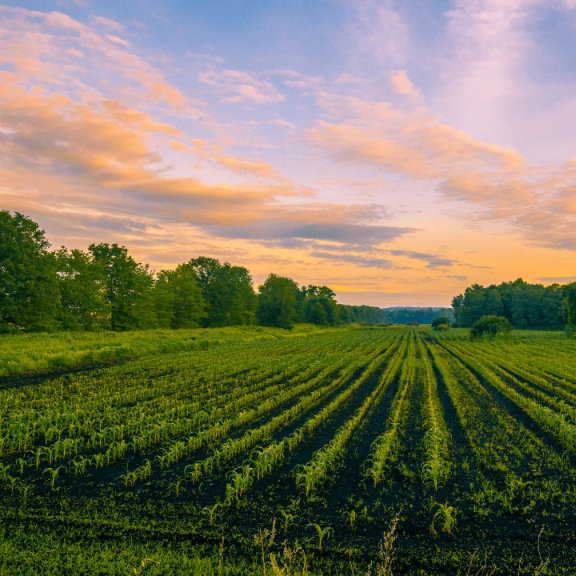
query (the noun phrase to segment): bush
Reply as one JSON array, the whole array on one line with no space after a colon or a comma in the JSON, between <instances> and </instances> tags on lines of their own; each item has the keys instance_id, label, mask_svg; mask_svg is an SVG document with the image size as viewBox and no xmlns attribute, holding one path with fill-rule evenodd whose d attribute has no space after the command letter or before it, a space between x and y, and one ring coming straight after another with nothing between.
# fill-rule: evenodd
<instances>
[{"instance_id":1,"label":"bush","mask_svg":"<svg viewBox=\"0 0 576 576\"><path fill-rule=\"evenodd\" d=\"M449 328L451 324L450 319L444 316L442 316L434 319L432 323L432 328L435 330L444 330Z\"/></svg>"},{"instance_id":2,"label":"bush","mask_svg":"<svg viewBox=\"0 0 576 576\"><path fill-rule=\"evenodd\" d=\"M490 316L484 316L473 324L471 328L472 339L483 335L488 335L493 337L500 333L506 334L511 331L512 327L507 318L500 316L488 315Z\"/></svg>"}]
</instances>

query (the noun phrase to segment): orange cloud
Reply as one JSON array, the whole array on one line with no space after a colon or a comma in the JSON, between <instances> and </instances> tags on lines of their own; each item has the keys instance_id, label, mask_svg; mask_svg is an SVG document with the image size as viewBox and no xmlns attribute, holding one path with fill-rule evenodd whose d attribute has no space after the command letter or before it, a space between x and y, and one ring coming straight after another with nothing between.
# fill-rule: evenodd
<instances>
[{"instance_id":1,"label":"orange cloud","mask_svg":"<svg viewBox=\"0 0 576 576\"><path fill-rule=\"evenodd\" d=\"M73 87L94 94L99 83L103 89L107 89L110 75L117 75L135 83L126 89L135 98L167 103L172 112L195 116L199 113L197 109L202 103L188 97L177 88L166 81L162 73L141 57L127 51L129 43L118 36L105 33L101 34L93 27L76 21L64 14L57 12L48 13L4 7L0 7L0 63L9 63L23 80L33 83L42 81L46 86ZM104 18L92 18L93 25L103 25L116 31L122 31L121 25ZM81 83L86 76L86 85Z\"/></svg>"},{"instance_id":2,"label":"orange cloud","mask_svg":"<svg viewBox=\"0 0 576 576\"><path fill-rule=\"evenodd\" d=\"M576 166L574 162L559 166L532 166L517 152L472 139L463 132L441 123L438 118L421 109L408 113L399 112L386 103L369 104L350 97L341 97L320 93L316 99L332 114L346 115L348 120L338 123L320 122L316 127L305 132L306 138L317 148L327 151L340 162L370 165L392 173L399 173L420 181L430 181L445 198L464 202L471 208L463 213L463 217L503 222L520 229L531 243L543 246L576 249L576 237L572 232L576 223Z\"/></svg>"},{"instance_id":3,"label":"orange cloud","mask_svg":"<svg viewBox=\"0 0 576 576\"><path fill-rule=\"evenodd\" d=\"M414 86L408 77L406 70L401 70L392 75L391 78L392 85L397 95L398 94L414 97L420 96L420 91Z\"/></svg>"}]
</instances>

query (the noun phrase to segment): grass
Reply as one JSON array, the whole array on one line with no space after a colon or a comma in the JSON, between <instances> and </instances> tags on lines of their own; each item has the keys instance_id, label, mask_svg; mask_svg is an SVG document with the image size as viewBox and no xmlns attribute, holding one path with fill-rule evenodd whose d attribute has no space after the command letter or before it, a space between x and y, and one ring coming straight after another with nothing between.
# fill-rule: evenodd
<instances>
[{"instance_id":1,"label":"grass","mask_svg":"<svg viewBox=\"0 0 576 576\"><path fill-rule=\"evenodd\" d=\"M173 330L151 330L127 332L73 332L10 334L0 336L0 376L9 376L64 367L182 351L207 349L224 343L245 342L257 340L280 339L294 337L326 330L312 325L298 325L291 331L253 326L209 329Z\"/></svg>"}]
</instances>

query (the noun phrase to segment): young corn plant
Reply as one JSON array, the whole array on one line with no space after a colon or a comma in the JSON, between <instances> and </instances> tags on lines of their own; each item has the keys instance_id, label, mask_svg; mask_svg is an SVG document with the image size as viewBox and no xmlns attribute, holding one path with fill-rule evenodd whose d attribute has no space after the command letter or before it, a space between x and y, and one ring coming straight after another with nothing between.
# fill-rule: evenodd
<instances>
[{"instance_id":1,"label":"young corn plant","mask_svg":"<svg viewBox=\"0 0 576 576\"><path fill-rule=\"evenodd\" d=\"M202 509L202 512L208 516L209 521L209 525L212 526L215 518L217 509L220 507L220 503L216 503L213 507L207 506Z\"/></svg>"},{"instance_id":2,"label":"young corn plant","mask_svg":"<svg viewBox=\"0 0 576 576\"><path fill-rule=\"evenodd\" d=\"M316 531L316 535L312 538L316 539L317 547L320 552L322 549L322 543L325 537L327 540L334 531L331 527L327 526L328 527L322 528L318 523L308 524L307 528L312 526Z\"/></svg>"},{"instance_id":3,"label":"young corn plant","mask_svg":"<svg viewBox=\"0 0 576 576\"><path fill-rule=\"evenodd\" d=\"M444 504L438 503L438 509L434 515L430 529L431 533L436 534L435 526L437 519L443 532L449 535L456 529L458 511L455 507L449 506L448 501Z\"/></svg>"},{"instance_id":4,"label":"young corn plant","mask_svg":"<svg viewBox=\"0 0 576 576\"><path fill-rule=\"evenodd\" d=\"M178 498L184 491L185 493L185 489L182 485L185 479L181 478L176 482L172 483L170 483L168 493L169 494L173 492Z\"/></svg>"},{"instance_id":5,"label":"young corn plant","mask_svg":"<svg viewBox=\"0 0 576 576\"><path fill-rule=\"evenodd\" d=\"M59 475L60 471L64 468L62 466L55 469L50 468L46 468L43 472L43 474L49 474L50 478L49 476L48 482L50 483L52 491L55 491L55 486L56 480Z\"/></svg>"}]
</instances>

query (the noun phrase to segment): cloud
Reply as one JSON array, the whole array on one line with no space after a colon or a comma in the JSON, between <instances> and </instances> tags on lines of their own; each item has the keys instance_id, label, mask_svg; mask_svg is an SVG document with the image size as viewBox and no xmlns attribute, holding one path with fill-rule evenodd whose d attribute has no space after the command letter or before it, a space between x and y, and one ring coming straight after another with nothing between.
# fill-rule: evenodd
<instances>
[{"instance_id":1,"label":"cloud","mask_svg":"<svg viewBox=\"0 0 576 576\"><path fill-rule=\"evenodd\" d=\"M123 45L124 46L129 46L129 43L121 38L117 36L113 35L107 35L106 38L112 42Z\"/></svg>"},{"instance_id":2,"label":"cloud","mask_svg":"<svg viewBox=\"0 0 576 576\"><path fill-rule=\"evenodd\" d=\"M135 245L158 235L153 229L185 224L213 237L241 239L272 247L300 240L302 250L314 249L315 241L334 242L363 251L415 232L414 228L375 224L386 212L377 206L326 204L314 203L282 204L281 197L298 195L294 184L284 179L273 182L274 170L267 163L239 159L227 154L223 148L195 138L189 146L171 136L183 137L182 132L172 126L154 121L150 115L111 99L88 99L80 103L67 96L42 92L16 84L0 84L0 193L5 207L22 211L42 212L48 221L58 221L80 234L106 229L110 232L121 232ZM167 138L166 142L174 149L190 152L244 175L250 174L268 178L264 183L223 184L203 182L191 176L174 176L164 163L157 138ZM385 265L382 260L359 260L358 266Z\"/></svg>"},{"instance_id":3,"label":"cloud","mask_svg":"<svg viewBox=\"0 0 576 576\"><path fill-rule=\"evenodd\" d=\"M412 83L408 77L406 70L402 70L392 74L391 79L392 85L396 94L406 95L412 97L416 97L420 96L420 92Z\"/></svg>"},{"instance_id":4,"label":"cloud","mask_svg":"<svg viewBox=\"0 0 576 576\"><path fill-rule=\"evenodd\" d=\"M323 151L341 163L351 165L366 165L381 170L386 174L399 174L420 182L428 182L446 200L461 202L460 217L468 220L502 222L518 230L534 245L560 249L576 250L576 237L573 231L576 225L576 160L557 166L533 166L516 151L472 139L463 132L440 122L439 118L420 107L406 113L394 109L389 103L375 102L361 102L354 98L331 95L324 93L318 95L318 101L329 113L340 117L340 122L319 121L315 128L305 131L304 135L315 148Z\"/></svg>"},{"instance_id":5,"label":"cloud","mask_svg":"<svg viewBox=\"0 0 576 576\"><path fill-rule=\"evenodd\" d=\"M116 31L120 32L124 30L124 26L117 22L104 17L97 16L92 18L92 22L106 27Z\"/></svg>"},{"instance_id":6,"label":"cloud","mask_svg":"<svg viewBox=\"0 0 576 576\"><path fill-rule=\"evenodd\" d=\"M394 0L359 0L353 3L357 14L357 18L348 30L353 39L357 53L361 56L368 56L372 62L376 60L379 64L404 61L410 49L410 31L399 11L395 9Z\"/></svg>"},{"instance_id":7,"label":"cloud","mask_svg":"<svg viewBox=\"0 0 576 576\"><path fill-rule=\"evenodd\" d=\"M269 82L265 80L259 80L254 73L245 72L227 69L217 72L213 70L205 72L198 72L198 81L214 86L221 94L231 94L220 99L220 103L237 103L246 101L261 104L265 104L283 101L285 100L284 96L277 92L276 88Z\"/></svg>"},{"instance_id":8,"label":"cloud","mask_svg":"<svg viewBox=\"0 0 576 576\"><path fill-rule=\"evenodd\" d=\"M268 124L272 124L284 127L290 128L295 130L296 129L296 125L291 122L285 120L281 118L275 118L277 119L267 121L266 123Z\"/></svg>"},{"instance_id":9,"label":"cloud","mask_svg":"<svg viewBox=\"0 0 576 576\"><path fill-rule=\"evenodd\" d=\"M444 277L446 278L455 279L459 281L465 281L468 279L467 276L449 275L448 275Z\"/></svg>"},{"instance_id":10,"label":"cloud","mask_svg":"<svg viewBox=\"0 0 576 576\"><path fill-rule=\"evenodd\" d=\"M369 250L415 232L415 228L359 224L355 222L357 215L354 210L347 207L335 205L313 205L290 209L283 207L271 207L267 212L268 220L255 221L248 227L241 228L232 226L211 228L212 233L217 236L257 240L267 245L295 249L321 249L325 251L334 250L342 252L352 249L358 251ZM318 242L335 242L340 245L331 247Z\"/></svg>"},{"instance_id":11,"label":"cloud","mask_svg":"<svg viewBox=\"0 0 576 576\"><path fill-rule=\"evenodd\" d=\"M0 64L10 65L22 82L30 86L42 83L44 89L62 93L76 99L84 98L88 96L103 97L111 88L111 79L116 85L121 78L125 85L121 89L125 95L140 103L165 103L171 112L197 117L201 103L188 97L177 88L166 81L162 72L141 57L128 51L128 43L117 36L98 32L97 28L104 24L109 28L119 30L115 23L98 17L92 20L92 26L81 23L60 12L48 13L0 6Z\"/></svg>"},{"instance_id":12,"label":"cloud","mask_svg":"<svg viewBox=\"0 0 576 576\"><path fill-rule=\"evenodd\" d=\"M258 159L248 159L229 155L222 147L215 145L208 147L204 141L196 139L192 143L192 149L197 157L212 163L217 164L239 174L254 176L260 178L265 178L287 182L277 170L273 169L270 165L263 161ZM177 149L183 150L182 146Z\"/></svg>"},{"instance_id":13,"label":"cloud","mask_svg":"<svg viewBox=\"0 0 576 576\"><path fill-rule=\"evenodd\" d=\"M574 282L576 282L576 276L562 276L558 277L544 277L536 278L535 281L547 284L552 283L564 284Z\"/></svg>"},{"instance_id":14,"label":"cloud","mask_svg":"<svg viewBox=\"0 0 576 576\"><path fill-rule=\"evenodd\" d=\"M310 256L325 260L329 260L343 264L350 263L354 264L362 268L369 268L388 269L395 268L395 265L390 261L385 259L369 258L354 255L344 254L337 254L326 252L317 251L310 253Z\"/></svg>"},{"instance_id":15,"label":"cloud","mask_svg":"<svg viewBox=\"0 0 576 576\"><path fill-rule=\"evenodd\" d=\"M451 266L459 261L440 257L424 253L402 250L390 250L389 253L396 256L404 256L411 259L421 260L427 262L427 268L442 268Z\"/></svg>"}]
</instances>

